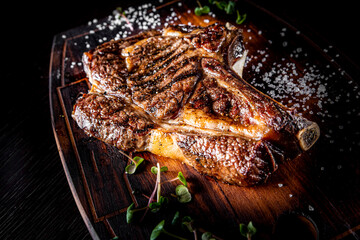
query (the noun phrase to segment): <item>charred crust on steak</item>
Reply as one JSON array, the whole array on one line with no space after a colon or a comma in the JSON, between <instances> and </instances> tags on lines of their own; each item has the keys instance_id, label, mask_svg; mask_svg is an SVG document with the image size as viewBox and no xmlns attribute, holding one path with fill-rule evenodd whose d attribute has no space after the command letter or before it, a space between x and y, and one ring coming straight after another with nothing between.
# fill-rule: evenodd
<instances>
[{"instance_id":1,"label":"charred crust on steak","mask_svg":"<svg viewBox=\"0 0 360 240\"><path fill-rule=\"evenodd\" d=\"M229 24L216 23L207 27L180 25L169 26L161 31L154 30L143 32L131 37L105 43L83 54L83 65L92 87L89 93L79 98L74 107L72 116L79 126L88 135L103 141L125 151L146 151L180 160L192 166L201 173L228 183L244 186L254 185L265 181L278 168L278 164L286 158L292 158L309 149L319 138L320 132L317 124L297 115L295 111L286 107L254 88L241 77L242 70L246 55L241 30Z\"/></svg>"},{"instance_id":2,"label":"charred crust on steak","mask_svg":"<svg viewBox=\"0 0 360 240\"><path fill-rule=\"evenodd\" d=\"M77 100L73 111L72 116L76 120L79 127L92 137L100 139L105 142L126 151L144 149L147 142L148 134L156 125L145 117L135 109L125 103L118 98L94 93L89 94L85 94Z\"/></svg>"},{"instance_id":3,"label":"charred crust on steak","mask_svg":"<svg viewBox=\"0 0 360 240\"><path fill-rule=\"evenodd\" d=\"M267 147L267 143L263 141L251 141L240 138L228 137L221 136L217 137L210 137L198 135L193 135L177 134L177 138L176 138L178 145L183 151L192 166L200 172L207 175L211 176L228 183L239 185L251 185L265 181L273 171L277 169L277 164L272 154Z\"/></svg>"}]
</instances>

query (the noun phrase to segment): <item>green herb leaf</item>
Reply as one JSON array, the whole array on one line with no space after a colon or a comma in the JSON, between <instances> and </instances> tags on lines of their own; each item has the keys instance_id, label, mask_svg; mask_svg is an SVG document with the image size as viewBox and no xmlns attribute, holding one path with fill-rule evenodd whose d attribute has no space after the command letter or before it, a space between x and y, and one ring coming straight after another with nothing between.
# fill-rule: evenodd
<instances>
[{"instance_id":1,"label":"green herb leaf","mask_svg":"<svg viewBox=\"0 0 360 240\"><path fill-rule=\"evenodd\" d=\"M172 226L175 226L179 224L180 222L180 215L179 211L177 211L174 216L172 220Z\"/></svg>"},{"instance_id":2,"label":"green herb leaf","mask_svg":"<svg viewBox=\"0 0 360 240\"><path fill-rule=\"evenodd\" d=\"M178 185L175 190L176 195L179 202L182 203L187 203L191 201L192 197L187 187L183 185Z\"/></svg>"},{"instance_id":3,"label":"green herb leaf","mask_svg":"<svg viewBox=\"0 0 360 240\"><path fill-rule=\"evenodd\" d=\"M138 165L144 161L144 159L138 156L136 156L133 158L133 162L134 160L137 164L138 162Z\"/></svg>"},{"instance_id":4,"label":"green herb leaf","mask_svg":"<svg viewBox=\"0 0 360 240\"><path fill-rule=\"evenodd\" d=\"M151 211L151 212L155 213L159 211L161 208L161 203L157 202L154 202L149 204L149 208Z\"/></svg>"},{"instance_id":5,"label":"green herb leaf","mask_svg":"<svg viewBox=\"0 0 360 240\"><path fill-rule=\"evenodd\" d=\"M123 10L122 7L118 7L117 6L116 11L118 11L119 14L124 14L125 15Z\"/></svg>"},{"instance_id":6,"label":"green herb leaf","mask_svg":"<svg viewBox=\"0 0 360 240\"><path fill-rule=\"evenodd\" d=\"M200 16L204 14L208 14L210 12L210 8L208 6L205 6L201 7L196 7L194 11L195 15Z\"/></svg>"},{"instance_id":7,"label":"green herb leaf","mask_svg":"<svg viewBox=\"0 0 360 240\"><path fill-rule=\"evenodd\" d=\"M156 175L157 173L157 167L156 166L152 166L151 168L151 172Z\"/></svg>"},{"instance_id":8,"label":"green herb leaf","mask_svg":"<svg viewBox=\"0 0 360 240\"><path fill-rule=\"evenodd\" d=\"M243 224L239 224L239 228L241 235L249 239L251 239L252 236L256 234L257 231L252 222L251 220L248 224L248 225Z\"/></svg>"},{"instance_id":9,"label":"green herb leaf","mask_svg":"<svg viewBox=\"0 0 360 240\"><path fill-rule=\"evenodd\" d=\"M160 236L160 235L163 231L164 226L165 222L165 220L162 220L153 230L150 237L150 240L154 240Z\"/></svg>"},{"instance_id":10,"label":"green herb leaf","mask_svg":"<svg viewBox=\"0 0 360 240\"><path fill-rule=\"evenodd\" d=\"M184 216L182 220L182 224L183 228L184 228L190 231L190 232L194 232L194 230L195 230L193 226L194 220L189 216Z\"/></svg>"},{"instance_id":11,"label":"green herb leaf","mask_svg":"<svg viewBox=\"0 0 360 240\"><path fill-rule=\"evenodd\" d=\"M132 203L127 209L126 218L126 220L128 224L132 222L133 221L133 217L134 211L133 212L134 206L136 204Z\"/></svg>"},{"instance_id":12,"label":"green herb leaf","mask_svg":"<svg viewBox=\"0 0 360 240\"><path fill-rule=\"evenodd\" d=\"M194 11L195 15L197 16L201 16L202 14L202 8L198 7L196 7Z\"/></svg>"},{"instance_id":13,"label":"green herb leaf","mask_svg":"<svg viewBox=\"0 0 360 240\"><path fill-rule=\"evenodd\" d=\"M220 10L224 10L226 8L227 4L225 1L214 1L214 3Z\"/></svg>"},{"instance_id":14,"label":"green herb leaf","mask_svg":"<svg viewBox=\"0 0 360 240\"><path fill-rule=\"evenodd\" d=\"M247 237L247 231L248 233L247 226L244 224L243 223L239 224L239 226L240 232L242 236Z\"/></svg>"},{"instance_id":15,"label":"green herb leaf","mask_svg":"<svg viewBox=\"0 0 360 240\"><path fill-rule=\"evenodd\" d=\"M155 166L154 165L151 169L151 171L153 174L157 174L158 170L157 172L158 168ZM164 172L168 171L168 167L166 166L164 166L160 168L160 172Z\"/></svg>"},{"instance_id":16,"label":"green herb leaf","mask_svg":"<svg viewBox=\"0 0 360 240\"><path fill-rule=\"evenodd\" d=\"M228 14L233 14L235 11L235 2L231 1L227 2L229 3L224 7L225 12Z\"/></svg>"},{"instance_id":17,"label":"green herb leaf","mask_svg":"<svg viewBox=\"0 0 360 240\"><path fill-rule=\"evenodd\" d=\"M201 240L214 240L216 239L211 236L213 236L211 232L204 232L201 237Z\"/></svg>"},{"instance_id":18,"label":"green herb leaf","mask_svg":"<svg viewBox=\"0 0 360 240\"><path fill-rule=\"evenodd\" d=\"M140 157L137 156L132 159L132 163L126 166L125 171L128 174L134 174L139 165L144 161L144 159Z\"/></svg>"},{"instance_id":19,"label":"green herb leaf","mask_svg":"<svg viewBox=\"0 0 360 240\"><path fill-rule=\"evenodd\" d=\"M187 182L183 174L181 173L183 172L179 172L178 174L178 178L180 181L181 182L187 187Z\"/></svg>"},{"instance_id":20,"label":"green herb leaf","mask_svg":"<svg viewBox=\"0 0 360 240\"><path fill-rule=\"evenodd\" d=\"M166 231L164 228L165 220L162 220L153 230L150 237L150 240L154 240L158 238L159 237L161 233L163 233L173 238L181 240L188 240L179 236Z\"/></svg>"},{"instance_id":21,"label":"green herb leaf","mask_svg":"<svg viewBox=\"0 0 360 240\"><path fill-rule=\"evenodd\" d=\"M168 204L169 200L167 197L160 196L159 202L154 202L149 204L149 208L151 211L151 212L155 213L159 211L163 207L167 204Z\"/></svg>"},{"instance_id":22,"label":"green herb leaf","mask_svg":"<svg viewBox=\"0 0 360 240\"><path fill-rule=\"evenodd\" d=\"M241 24L246 20L247 14L246 13L242 15L240 14L238 10L237 11L237 17L236 22L237 24Z\"/></svg>"},{"instance_id":23,"label":"green herb leaf","mask_svg":"<svg viewBox=\"0 0 360 240\"><path fill-rule=\"evenodd\" d=\"M257 231L252 222L253 221L250 221L247 226L248 231L248 235L249 233L251 237L252 236L255 235Z\"/></svg>"}]
</instances>

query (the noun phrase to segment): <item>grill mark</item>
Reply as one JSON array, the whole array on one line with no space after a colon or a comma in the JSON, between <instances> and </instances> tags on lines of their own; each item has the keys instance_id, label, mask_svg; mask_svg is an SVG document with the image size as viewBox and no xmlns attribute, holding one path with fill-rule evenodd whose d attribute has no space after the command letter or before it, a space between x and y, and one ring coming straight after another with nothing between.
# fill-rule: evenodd
<instances>
[{"instance_id":1,"label":"grill mark","mask_svg":"<svg viewBox=\"0 0 360 240\"><path fill-rule=\"evenodd\" d=\"M146 75L146 73L152 71L154 67L159 67L159 65L162 65L161 62L168 58L171 55L178 50L180 45L182 41L177 39L174 39L174 41L168 41L165 43L170 43L164 47L161 48L156 52L144 63L140 65L137 72L140 73L138 74L143 73L143 75ZM168 40L172 40L172 38L167 38ZM167 47L171 45L170 49Z\"/></svg>"},{"instance_id":2,"label":"grill mark","mask_svg":"<svg viewBox=\"0 0 360 240\"><path fill-rule=\"evenodd\" d=\"M136 73L135 72L131 78L130 78L128 82L130 86L138 87L144 85L144 82L149 81L149 78L153 78L157 75L163 74L164 71L173 65L175 60L173 59L178 59L182 57L188 48L183 49L181 48L177 48L179 49L174 49L176 50L169 53L169 54L173 55L169 57L165 56L163 57L167 60L159 63L152 68L146 68L145 72L140 70L140 71ZM132 80L136 78L136 81Z\"/></svg>"},{"instance_id":3,"label":"grill mark","mask_svg":"<svg viewBox=\"0 0 360 240\"><path fill-rule=\"evenodd\" d=\"M150 79L146 82L144 82L133 87L133 91L136 91L136 88L141 88L144 94L150 93L155 89L157 90L157 94L162 92L170 88L173 84L191 76L198 74L198 70L193 67L189 70L188 70L186 74L180 74L176 76L179 71L180 70L187 67L189 65L193 62L197 60L197 56L192 56L194 57L185 58L180 61L182 62L170 64L171 65L167 67L167 69L161 72L160 72L155 76L150 76L146 79ZM158 85L164 82L163 81L164 77L172 79L171 81L162 87ZM173 74L169 73L169 69L174 66L177 68L173 68ZM148 98L143 98L145 99L149 99L150 95Z\"/></svg>"},{"instance_id":4,"label":"grill mark","mask_svg":"<svg viewBox=\"0 0 360 240\"><path fill-rule=\"evenodd\" d=\"M127 58L129 59L133 66L132 67L132 72L136 74L142 67L146 69L146 65L151 62L153 61L153 60L159 53L164 52L173 45L174 41L174 39L170 39L158 38L152 37L154 38L149 38L144 40L141 44L133 46L133 48L130 53L130 54Z\"/></svg>"},{"instance_id":5,"label":"grill mark","mask_svg":"<svg viewBox=\"0 0 360 240\"><path fill-rule=\"evenodd\" d=\"M172 87L172 85L178 82L182 81L186 81L187 79L198 75L198 79L200 76L201 75L197 73L192 71L189 71L189 72L185 74L180 74L182 75L178 77L173 81L169 83L169 84L164 87L160 89L161 90L157 92L158 94L164 92Z\"/></svg>"},{"instance_id":6,"label":"grill mark","mask_svg":"<svg viewBox=\"0 0 360 240\"><path fill-rule=\"evenodd\" d=\"M196 71L190 70L183 74L181 74L166 85L164 87L160 88L155 87L151 89L149 87L145 85L144 88L149 89L145 93L142 94L141 99L137 100L140 102L144 102L154 97L154 95L157 95L162 93L170 89L173 85L174 84L181 81L187 81L189 77L190 78L196 76L197 76L198 79L200 78L201 74ZM197 79L196 82L193 87L196 86L198 80ZM186 100L189 98L187 95Z\"/></svg>"},{"instance_id":7,"label":"grill mark","mask_svg":"<svg viewBox=\"0 0 360 240\"><path fill-rule=\"evenodd\" d=\"M132 85L130 81L130 84L134 88L150 87L149 82L152 83L157 83L154 81L165 78L163 77L165 76L169 76L169 69L176 65L177 68L175 72L174 70L175 74L180 68L184 66L184 62L188 60L187 56L184 55L184 53L181 53L174 56L175 57L180 61L171 61L167 66L162 69L159 70L156 74L152 75L146 76L146 78L136 82L135 81ZM153 84L156 85L158 84Z\"/></svg>"}]
</instances>

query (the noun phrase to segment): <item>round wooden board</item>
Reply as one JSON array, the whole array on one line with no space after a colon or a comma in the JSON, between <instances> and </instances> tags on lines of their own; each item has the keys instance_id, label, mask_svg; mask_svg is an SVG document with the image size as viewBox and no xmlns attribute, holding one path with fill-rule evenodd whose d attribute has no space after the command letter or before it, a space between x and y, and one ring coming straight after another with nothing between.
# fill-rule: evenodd
<instances>
[{"instance_id":1,"label":"round wooden board","mask_svg":"<svg viewBox=\"0 0 360 240\"><path fill-rule=\"evenodd\" d=\"M147 160L135 175L125 175L124 170L128 162L115 148L88 137L77 127L71 116L72 107L79 94L87 92L89 88L81 62L82 53L110 39L132 35L142 30L135 23L132 31L125 21L115 21L114 17L91 22L86 26L82 26L59 34L54 37L50 66L50 78L49 87L51 114L54 133L65 172L72 192L81 214L91 234L94 239L108 239L117 236L121 239L147 239L155 226L164 218L169 225L176 211L193 217L201 230L210 231L224 239L240 238L239 223L253 222L258 230L255 239L270 239L279 216L292 212L300 213L314 220L322 239L340 239L356 234L360 227L359 176L359 102L360 95L358 82L354 80L354 70L335 49L323 42L316 43L297 29L265 10L246 1L238 1L238 5L248 16L246 22L239 26L243 31L245 45L249 52L243 77L254 86L285 105L296 108L301 114L319 124L322 136L311 150L290 161L284 162L267 182L259 186L248 188L229 185L198 174L194 169L171 159L160 158L149 153L137 153ZM126 208L133 202L140 207L145 206L154 186L156 177L149 171L157 162L170 169L162 175L164 180L174 178L180 170L188 181L193 198L189 204L180 204L171 196L177 183L169 183L162 186L163 195L171 198L168 207L159 213L148 213L142 223L126 224ZM135 11L159 14L161 21L159 28L170 22L205 26L218 21L234 21L231 17L214 12L217 16L206 15L199 17L193 14L194 4L187 2L173 1L167 4L157 6L149 4L131 7L135 10L126 15L130 18ZM144 19L149 27L154 20Z\"/></svg>"}]
</instances>

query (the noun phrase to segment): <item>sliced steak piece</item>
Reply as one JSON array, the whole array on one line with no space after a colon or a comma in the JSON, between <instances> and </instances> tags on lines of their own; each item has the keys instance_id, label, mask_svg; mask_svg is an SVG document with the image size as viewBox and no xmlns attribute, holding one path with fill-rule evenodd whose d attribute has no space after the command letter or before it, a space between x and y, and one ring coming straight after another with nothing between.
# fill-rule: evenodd
<instances>
[{"instance_id":1,"label":"sliced steak piece","mask_svg":"<svg viewBox=\"0 0 360 240\"><path fill-rule=\"evenodd\" d=\"M301 152L309 149L318 139L320 132L317 124L295 114L295 110L289 109L252 87L241 77L242 69L246 54L242 40L241 31L230 25L215 24L204 28L181 25L171 26L160 31L148 31L126 39L108 42L84 54L83 60L85 70L92 84L90 93L80 98L74 107L73 117L81 128L88 134L115 146L122 150L149 151L155 154L180 160L192 166L200 172L229 183L240 185L252 185L266 180L271 173L277 169L277 165L284 157L291 158Z\"/></svg>"},{"instance_id":2,"label":"sliced steak piece","mask_svg":"<svg viewBox=\"0 0 360 240\"><path fill-rule=\"evenodd\" d=\"M180 128L174 128L163 126L158 126L148 119L141 109L131 106L121 101L120 99L95 93L85 94L77 100L73 113L73 117L81 128L90 136L99 139L124 151L149 151L162 156L176 159L194 167L198 172L211 176L228 183L246 186L255 184L266 180L269 176L277 167L276 161L266 141L255 141L239 137L227 136L222 136L219 132L195 133L196 129Z\"/></svg>"},{"instance_id":3,"label":"sliced steak piece","mask_svg":"<svg viewBox=\"0 0 360 240\"><path fill-rule=\"evenodd\" d=\"M131 95L126 83L126 78L129 76L125 61L121 57L122 50L127 47L147 38L162 34L158 31L152 30L128 38L115 41L110 41L99 46L93 50L84 53L82 59L85 71L92 85L94 90L101 92L105 92L124 98L129 98Z\"/></svg>"},{"instance_id":4,"label":"sliced steak piece","mask_svg":"<svg viewBox=\"0 0 360 240\"><path fill-rule=\"evenodd\" d=\"M255 141L239 137L225 136L210 134L206 135L180 132L167 132L160 129L155 129L151 135L148 150L156 154L179 160L193 167L200 173L208 175L227 183L245 186L249 186L263 182L269 177L271 173L277 169L278 164L275 158L279 158L279 152L275 152L276 155L273 154L273 146L266 141Z\"/></svg>"},{"instance_id":5,"label":"sliced steak piece","mask_svg":"<svg viewBox=\"0 0 360 240\"><path fill-rule=\"evenodd\" d=\"M155 124L151 121L147 119L145 115L139 110L127 104L120 99L112 96L93 93L89 94L85 94L77 100L73 110L72 117L76 120L79 127L85 131L87 135L96 138L125 151L144 151L146 147L150 130L154 128Z\"/></svg>"}]
</instances>

